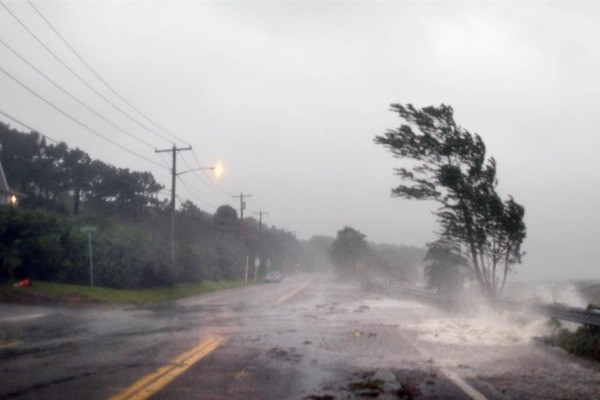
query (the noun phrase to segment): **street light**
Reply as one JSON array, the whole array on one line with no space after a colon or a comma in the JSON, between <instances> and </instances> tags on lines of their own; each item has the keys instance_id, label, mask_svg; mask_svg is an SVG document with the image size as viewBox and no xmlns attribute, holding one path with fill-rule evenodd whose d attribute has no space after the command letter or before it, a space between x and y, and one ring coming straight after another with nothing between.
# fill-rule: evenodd
<instances>
[{"instance_id":1,"label":"street light","mask_svg":"<svg viewBox=\"0 0 600 400\"><path fill-rule=\"evenodd\" d=\"M92 288L94 286L93 271L93 257L91 241L91 234L92 232L96 232L97 228L98 227L92 226L85 226L80 228L80 231L85 232L88 234L88 249L89 255L90 277L90 284Z\"/></svg>"},{"instance_id":2,"label":"street light","mask_svg":"<svg viewBox=\"0 0 600 400\"><path fill-rule=\"evenodd\" d=\"M202 167L191 169L184 171L176 173L177 176L187 173L202 170L213 170L217 180L224 171L224 167L221 161L216 161L218 162L214 165L210 167Z\"/></svg>"},{"instance_id":3,"label":"street light","mask_svg":"<svg viewBox=\"0 0 600 400\"><path fill-rule=\"evenodd\" d=\"M212 168L214 172L217 179L219 179L224 170L223 163L222 165L221 161L217 161L217 163Z\"/></svg>"}]
</instances>

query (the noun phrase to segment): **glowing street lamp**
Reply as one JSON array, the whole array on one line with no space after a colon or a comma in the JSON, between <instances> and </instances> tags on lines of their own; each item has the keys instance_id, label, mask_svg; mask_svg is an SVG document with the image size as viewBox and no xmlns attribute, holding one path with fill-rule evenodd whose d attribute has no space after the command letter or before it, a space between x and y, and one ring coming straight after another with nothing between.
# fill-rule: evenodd
<instances>
[{"instance_id":1,"label":"glowing street lamp","mask_svg":"<svg viewBox=\"0 0 600 400\"><path fill-rule=\"evenodd\" d=\"M10 198L10 202L12 206L15 206L17 203L17 198L15 194L12 194Z\"/></svg>"},{"instance_id":2,"label":"glowing street lamp","mask_svg":"<svg viewBox=\"0 0 600 400\"><path fill-rule=\"evenodd\" d=\"M218 180L224 171L224 169L223 165L221 161L217 161L217 163L211 168L214 172L216 179Z\"/></svg>"},{"instance_id":3,"label":"glowing street lamp","mask_svg":"<svg viewBox=\"0 0 600 400\"><path fill-rule=\"evenodd\" d=\"M210 170L214 172L216 178L217 180L221 176L224 171L224 167L221 161L217 161L217 163L210 167L201 167L179 172L176 174L177 176L191 172L202 170Z\"/></svg>"}]
</instances>

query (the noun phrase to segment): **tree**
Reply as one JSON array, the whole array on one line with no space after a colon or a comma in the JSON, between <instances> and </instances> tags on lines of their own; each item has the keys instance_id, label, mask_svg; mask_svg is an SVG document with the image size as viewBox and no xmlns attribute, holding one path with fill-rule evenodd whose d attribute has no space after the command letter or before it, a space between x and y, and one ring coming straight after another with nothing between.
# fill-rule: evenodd
<instances>
[{"instance_id":1,"label":"tree","mask_svg":"<svg viewBox=\"0 0 600 400\"><path fill-rule=\"evenodd\" d=\"M331 261L341 274L348 275L355 275L357 263L365 262L370 255L371 251L368 244L365 240L366 236L357 230L350 227L345 227L337 233L336 238L331 247Z\"/></svg>"},{"instance_id":2,"label":"tree","mask_svg":"<svg viewBox=\"0 0 600 400\"><path fill-rule=\"evenodd\" d=\"M423 261L426 261L425 272L425 277L429 288L436 289L438 293L442 293L448 295L456 295L461 293L463 289L464 281L466 277L461 268L469 265L469 261L458 253L456 249L453 249L451 245L442 241L437 241L432 243L428 244L428 250Z\"/></svg>"},{"instance_id":3,"label":"tree","mask_svg":"<svg viewBox=\"0 0 600 400\"><path fill-rule=\"evenodd\" d=\"M66 168L68 177L68 186L73 192L73 214L78 215L79 213L81 196L82 191L89 189L89 171L88 171L91 160L88 154L77 148L76 149L68 151L64 160L64 167Z\"/></svg>"},{"instance_id":4,"label":"tree","mask_svg":"<svg viewBox=\"0 0 600 400\"><path fill-rule=\"evenodd\" d=\"M228 205L221 205L216 211L213 218L213 227L216 232L232 235L237 233L239 229L239 224L237 215L237 211L232 207Z\"/></svg>"},{"instance_id":5,"label":"tree","mask_svg":"<svg viewBox=\"0 0 600 400\"><path fill-rule=\"evenodd\" d=\"M406 122L397 129L387 131L384 135L375 137L375 143L383 145L396 157L417 161L409 168L396 168L396 174L409 185L400 185L392 190L392 195L408 199L435 200L441 206L436 213L441 227L440 238L466 257L484 295L493 298L501 294L512 266L520 262L523 254L520 249L526 233L524 221L524 208L510 197L503 202L497 193L496 162L493 158L486 158L486 148L480 136L469 132L454 122L453 110L450 106L428 107L419 110L410 105L393 104L390 109Z\"/></svg>"}]
</instances>

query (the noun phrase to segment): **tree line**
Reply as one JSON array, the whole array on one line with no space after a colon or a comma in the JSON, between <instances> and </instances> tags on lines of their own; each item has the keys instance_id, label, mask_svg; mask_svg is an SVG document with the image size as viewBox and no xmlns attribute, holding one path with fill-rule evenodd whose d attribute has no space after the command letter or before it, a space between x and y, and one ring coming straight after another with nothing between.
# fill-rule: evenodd
<instances>
[{"instance_id":1,"label":"tree line","mask_svg":"<svg viewBox=\"0 0 600 400\"><path fill-rule=\"evenodd\" d=\"M173 267L169 261L170 215L169 202L158 195L163 188L150 173L121 168L93 159L85 151L70 148L64 143L50 143L38 132L20 132L0 122L0 160L11 188L24 194L17 207L0 207L0 281L12 280L24 274L36 279L85 284L89 282L87 236L80 228L90 224L99 228L93 235L94 257L94 280L97 285L121 288L139 288L209 280L238 279L244 277L239 246L239 218L235 209L227 205L220 206L214 213L206 212L190 201L184 201L176 211L176 261ZM292 233L273 226L263 226L261 235L258 222L253 218L244 218L246 251L251 263L261 252L264 260L269 259L273 268L285 271L298 267L302 253L301 244ZM264 261L258 274L264 274Z\"/></svg>"},{"instance_id":2,"label":"tree line","mask_svg":"<svg viewBox=\"0 0 600 400\"><path fill-rule=\"evenodd\" d=\"M370 243L366 239L366 235L352 227L346 226L337 232L335 239L331 238L328 242L328 252L329 258L338 276L345 278L358 279L363 282L374 283L381 280L408 283L414 283L421 280L422 274L421 264L426 253L425 249L409 246Z\"/></svg>"}]
</instances>

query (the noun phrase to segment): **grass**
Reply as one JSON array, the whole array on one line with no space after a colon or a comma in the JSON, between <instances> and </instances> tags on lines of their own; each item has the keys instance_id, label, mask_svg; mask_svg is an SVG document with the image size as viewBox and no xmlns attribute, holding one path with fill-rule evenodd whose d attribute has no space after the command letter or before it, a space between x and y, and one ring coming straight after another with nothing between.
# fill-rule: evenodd
<instances>
[{"instance_id":1,"label":"grass","mask_svg":"<svg viewBox=\"0 0 600 400\"><path fill-rule=\"evenodd\" d=\"M120 304L157 304L220 290L235 288L248 285L242 281L205 281L199 284L180 284L169 287L137 290L127 290L98 287L93 287L49 282L37 281L30 287L14 287L10 285L0 285L0 301L5 301L27 303L54 302L74 304L91 303Z\"/></svg>"},{"instance_id":2,"label":"grass","mask_svg":"<svg viewBox=\"0 0 600 400\"><path fill-rule=\"evenodd\" d=\"M586 325L579 327L576 331L572 332L566 329L560 327L559 323L552 336L544 338L544 341L548 344L554 345L562 348L574 355L590 359L595 361L600 362L600 327Z\"/></svg>"}]
</instances>

